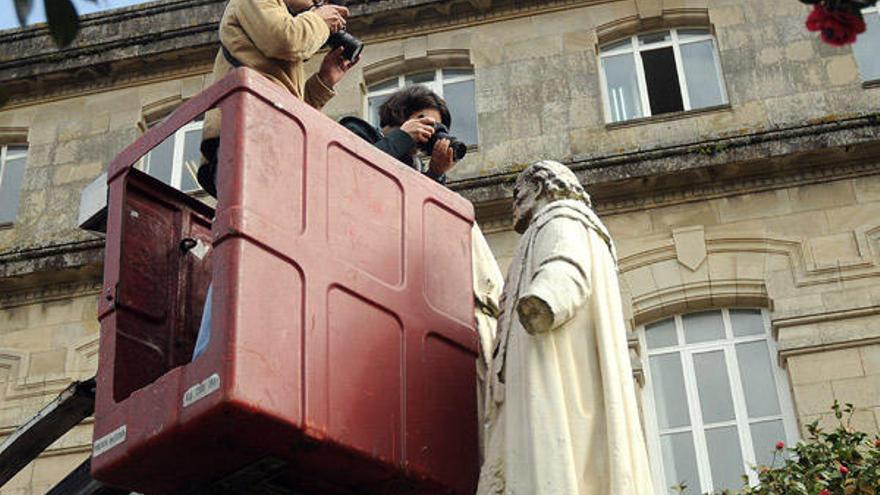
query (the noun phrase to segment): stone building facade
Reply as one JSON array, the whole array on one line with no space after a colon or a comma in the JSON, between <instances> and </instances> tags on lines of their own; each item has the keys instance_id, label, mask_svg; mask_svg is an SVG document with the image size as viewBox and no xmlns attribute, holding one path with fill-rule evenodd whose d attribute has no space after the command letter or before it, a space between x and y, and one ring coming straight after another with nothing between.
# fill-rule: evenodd
<instances>
[{"instance_id":1,"label":"stone building facade","mask_svg":"<svg viewBox=\"0 0 880 495\"><path fill-rule=\"evenodd\" d=\"M880 89L874 67L856 49L825 46L803 28L806 7L794 0L353 0L350 30L368 42L364 55L325 110L330 116L367 115L388 89L419 80L445 92L473 149L451 176L450 187L473 201L481 224L504 270L516 244L509 213L513 177L526 165L544 157L564 162L578 173L619 246L622 284L649 446L658 488L686 480L693 494L727 486L751 464L765 460L772 441L796 442L813 419L830 425L833 400L855 403L854 426L872 432L880 429ZM85 17L77 43L62 52L54 48L44 26L0 32L0 82L11 99L0 110L0 209L0 306L0 434L8 435L69 383L95 373L98 332L95 309L101 282L103 238L76 228L80 191L102 172L113 157L152 124L207 86L217 46L216 27L225 3L218 0L163 0ZM90 422L71 431L0 490L4 494L41 494L90 454ZM173 166L150 169L185 189L190 149L184 132L161 155ZM880 30L876 21L865 37Z\"/></svg>"}]
</instances>

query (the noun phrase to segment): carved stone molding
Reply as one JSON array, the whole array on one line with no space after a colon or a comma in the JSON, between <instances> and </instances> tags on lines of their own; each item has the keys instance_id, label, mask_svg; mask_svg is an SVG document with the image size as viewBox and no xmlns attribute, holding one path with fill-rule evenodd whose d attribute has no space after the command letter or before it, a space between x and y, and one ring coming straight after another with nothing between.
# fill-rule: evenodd
<instances>
[{"instance_id":1,"label":"carved stone molding","mask_svg":"<svg viewBox=\"0 0 880 495\"><path fill-rule=\"evenodd\" d=\"M13 403L47 396L56 395L62 391L73 381L93 377L97 368L96 358L99 342L99 335L95 334L82 338L80 342L66 348L64 357L65 367L63 372L34 376L27 374L31 363L31 352L19 349L0 349L0 375L6 375L6 382L0 382L0 401L5 407Z\"/></svg>"},{"instance_id":2,"label":"carved stone molding","mask_svg":"<svg viewBox=\"0 0 880 495\"><path fill-rule=\"evenodd\" d=\"M823 285L837 285L843 282L880 276L878 257L870 240L880 231L880 227L861 227L852 232L859 250L857 258L840 260L835 263L820 263L815 260L809 244L801 239L767 236L763 233L750 234L707 234L705 242L708 267L698 276L679 263L675 242L672 238L640 246L639 252L622 256L619 262L622 284L631 297L633 327L674 314L721 307L773 307L773 294L767 287L769 256L783 257L791 272L791 283L794 290ZM845 316L826 312L813 315L808 318L801 316L776 318L773 324L774 328L806 324L812 318L839 319ZM649 269L667 262L673 262L673 273L665 272L663 277L654 276L652 271L635 273L641 269ZM726 256L741 256L727 260ZM875 311L873 307L863 311Z\"/></svg>"},{"instance_id":3,"label":"carved stone molding","mask_svg":"<svg viewBox=\"0 0 880 495\"><path fill-rule=\"evenodd\" d=\"M8 292L0 292L0 310L25 305L50 302L85 296L96 295L101 291L101 279L80 281L39 286L26 289Z\"/></svg>"},{"instance_id":4,"label":"carved stone molding","mask_svg":"<svg viewBox=\"0 0 880 495\"><path fill-rule=\"evenodd\" d=\"M700 142L567 161L591 195L594 206L600 214L617 214L685 203L878 174L880 169L880 113L842 119L833 122L817 122ZM449 186L477 205L477 216L483 226L509 225L512 190L518 170L452 181Z\"/></svg>"},{"instance_id":5,"label":"carved stone molding","mask_svg":"<svg viewBox=\"0 0 880 495\"><path fill-rule=\"evenodd\" d=\"M90 240L22 247L0 254L0 307L8 296L12 302L23 297L26 301L30 296L19 294L46 290L47 287L100 279L102 275L103 251L104 239L94 239Z\"/></svg>"},{"instance_id":6,"label":"carved stone molding","mask_svg":"<svg viewBox=\"0 0 880 495\"><path fill-rule=\"evenodd\" d=\"M59 51L53 44L45 27L31 27L0 34L0 80L12 98L5 108L13 108L48 98L83 94L97 89L143 83L186 74L203 74L209 72L218 49L217 26L225 6L224 0L172 0L84 16L79 37L71 47ZM609 0L394 0L360 1L351 1L350 30L369 43L410 36L415 33L422 35L455 28L554 11L574 6L603 3Z\"/></svg>"},{"instance_id":7,"label":"carved stone molding","mask_svg":"<svg viewBox=\"0 0 880 495\"><path fill-rule=\"evenodd\" d=\"M373 63L363 68L364 84L368 86L399 75L414 72L439 68L453 69L458 68L472 68L469 51L452 49L442 50L426 50L423 56L412 58L406 58L402 48L400 55Z\"/></svg>"},{"instance_id":8,"label":"carved stone molding","mask_svg":"<svg viewBox=\"0 0 880 495\"><path fill-rule=\"evenodd\" d=\"M763 279L730 279L728 280L713 280L709 282L688 283L652 292L649 294L632 299L633 310L632 328L677 314L694 312L711 309L739 307L754 308L766 308L772 306Z\"/></svg>"},{"instance_id":9,"label":"carved stone molding","mask_svg":"<svg viewBox=\"0 0 880 495\"><path fill-rule=\"evenodd\" d=\"M681 27L710 27L708 9L678 9L662 10L656 5L641 5L645 4L657 4L657 0L649 2L636 0L639 5L639 14L601 25L596 28L597 40L600 45L639 33L654 30Z\"/></svg>"}]
</instances>

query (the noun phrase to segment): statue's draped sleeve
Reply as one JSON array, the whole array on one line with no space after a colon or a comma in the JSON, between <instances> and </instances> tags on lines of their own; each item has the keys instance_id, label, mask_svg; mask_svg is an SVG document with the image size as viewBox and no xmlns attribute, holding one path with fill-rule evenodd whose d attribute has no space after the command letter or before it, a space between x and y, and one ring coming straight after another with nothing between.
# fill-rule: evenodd
<instances>
[{"instance_id":1,"label":"statue's draped sleeve","mask_svg":"<svg viewBox=\"0 0 880 495\"><path fill-rule=\"evenodd\" d=\"M519 300L529 297L535 297L545 302L551 310L552 316L551 330L564 324L571 319L580 306L584 304L591 293L589 243L589 231L583 223L575 219L559 215L546 222L535 235L532 250L534 262L529 282L520 294Z\"/></svg>"}]
</instances>

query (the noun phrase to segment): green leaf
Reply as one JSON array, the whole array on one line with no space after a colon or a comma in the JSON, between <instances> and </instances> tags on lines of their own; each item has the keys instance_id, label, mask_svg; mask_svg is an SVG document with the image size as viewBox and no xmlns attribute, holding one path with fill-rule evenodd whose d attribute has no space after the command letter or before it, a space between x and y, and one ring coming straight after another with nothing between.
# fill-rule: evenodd
<instances>
[{"instance_id":1,"label":"green leaf","mask_svg":"<svg viewBox=\"0 0 880 495\"><path fill-rule=\"evenodd\" d=\"M25 26L27 18L31 11L32 7L32 0L14 0L16 13L20 26Z\"/></svg>"},{"instance_id":2,"label":"green leaf","mask_svg":"<svg viewBox=\"0 0 880 495\"><path fill-rule=\"evenodd\" d=\"M50 33L53 39L60 48L67 47L75 38L79 29L79 21L77 12L70 0L44 0L45 9Z\"/></svg>"}]
</instances>

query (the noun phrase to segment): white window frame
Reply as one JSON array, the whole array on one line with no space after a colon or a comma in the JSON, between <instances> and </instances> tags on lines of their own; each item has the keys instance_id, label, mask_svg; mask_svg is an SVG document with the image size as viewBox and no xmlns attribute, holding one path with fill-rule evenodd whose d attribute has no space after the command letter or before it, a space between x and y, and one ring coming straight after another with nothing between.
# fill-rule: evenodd
<instances>
[{"instance_id":1,"label":"white window frame","mask_svg":"<svg viewBox=\"0 0 880 495\"><path fill-rule=\"evenodd\" d=\"M172 164L171 183L172 187L182 191L181 187L184 168L183 157L186 133L191 131L203 129L204 120L194 120L179 128L174 134L168 137L174 139L174 143L172 155ZM150 160L152 156L152 149L143 158L142 170L150 175ZM183 191L189 193L193 193L202 191L201 187L197 182L197 188L189 191Z\"/></svg>"},{"instance_id":2,"label":"white window frame","mask_svg":"<svg viewBox=\"0 0 880 495\"><path fill-rule=\"evenodd\" d=\"M388 95L406 87L406 78L413 75L431 72L430 70L423 70L410 72L375 82L371 84L367 87L367 93L363 103L362 111L365 119L374 126L379 126L379 122L370 122L369 103L370 98L375 97ZM434 79L429 82L418 83L426 86L441 97L445 98L443 89L446 84L458 83L468 81L475 81L475 74L472 68L464 67L446 67L434 69ZM397 86L375 91L370 91L370 87L385 84L396 79L397 81ZM444 76L443 70L453 70L470 71L470 74L450 76ZM477 143L471 143L474 145L479 143L479 125L477 125Z\"/></svg>"},{"instance_id":3,"label":"white window frame","mask_svg":"<svg viewBox=\"0 0 880 495\"><path fill-rule=\"evenodd\" d=\"M683 106L683 111L696 110L691 107L681 52L681 46L693 43L708 41L712 41L714 64L719 83L722 99L721 105L727 105L729 101L722 73L717 41L712 33L707 28L697 27L687 27L689 28L670 29L638 33L628 38L624 38L604 44L606 46L616 44L628 39L630 45L608 50L599 49L599 71L604 113L606 123L626 122L630 120L652 117L643 61L640 52L663 48L672 47L676 66ZM603 61L605 58L630 53L634 59L638 89L643 113L642 117L625 120L614 120L607 85ZM639 37L670 32L670 40L639 45ZM679 29L686 30L695 29L704 29L708 31L705 35L689 35L684 41L678 36Z\"/></svg>"},{"instance_id":4,"label":"white window frame","mask_svg":"<svg viewBox=\"0 0 880 495\"><path fill-rule=\"evenodd\" d=\"M873 6L864 8L860 11L863 15L876 13L876 14L880 15L880 4ZM880 80L880 75L871 79L863 79L863 83L873 83ZM858 60L853 53L858 71L859 71L861 77L861 69L859 66ZM858 43L858 40L855 42Z\"/></svg>"},{"instance_id":5,"label":"white window frame","mask_svg":"<svg viewBox=\"0 0 880 495\"><path fill-rule=\"evenodd\" d=\"M736 426L743 460L743 474L748 474L750 485L758 484L757 476L752 468L757 462L752 442L750 425L757 423L782 420L786 438L786 446L794 445L799 437L793 404L788 386L789 380L784 371L772 360L777 354L777 347L772 336L769 313L765 310L761 310L765 333L738 337L733 335L729 309L711 310L722 312L726 339L692 344L681 344L648 350L646 339L646 326L640 326L637 331L640 345L642 350L645 381L642 397L646 412L646 434L654 478L656 494L668 495L670 487L675 485L681 480L666 480L660 442L660 435L691 431L700 481L700 487L690 487L694 493L714 493L705 434L705 428L700 410L699 390L694 376L693 354L698 353L723 350L730 382L735 414L735 419L727 422L712 423L710 429L727 426ZM774 375L781 414L757 418L749 418L736 355L736 344L766 341ZM657 420L650 364L650 356L676 353L680 356L685 385L690 421L690 426L660 430ZM682 314L674 316L678 342L685 342ZM730 308L735 309L757 309L753 308Z\"/></svg>"},{"instance_id":6,"label":"white window frame","mask_svg":"<svg viewBox=\"0 0 880 495\"><path fill-rule=\"evenodd\" d=\"M12 143L5 144L0 145L0 190L2 190L2 182L5 175L6 167L8 159L15 159L23 157L27 158L28 148L28 144ZM16 152L10 156L10 147L21 147L25 149L20 152ZM0 226L6 226L14 224L14 219L7 222L0 222Z\"/></svg>"}]
</instances>

